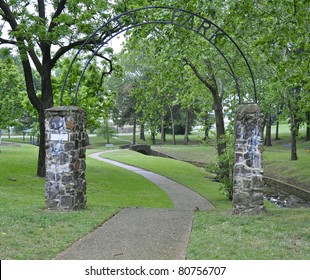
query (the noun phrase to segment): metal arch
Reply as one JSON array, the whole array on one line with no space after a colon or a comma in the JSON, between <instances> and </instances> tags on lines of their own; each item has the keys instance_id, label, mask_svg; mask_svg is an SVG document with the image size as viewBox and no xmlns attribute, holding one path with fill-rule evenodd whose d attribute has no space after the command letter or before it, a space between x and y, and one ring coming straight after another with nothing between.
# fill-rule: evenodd
<instances>
[{"instance_id":1,"label":"metal arch","mask_svg":"<svg viewBox=\"0 0 310 280\"><path fill-rule=\"evenodd\" d=\"M74 106L77 102L77 97L81 81L88 66L91 61L101 49L106 44L115 37L120 34L135 27L152 24L170 24L190 30L203 37L221 54L228 66L235 82L239 100L241 104L241 97L239 83L232 67L227 57L217 45L216 42L217 37L224 35L233 45L236 48L243 59L250 75L253 86L254 96L254 102L257 103L257 99L256 86L253 73L249 63L239 46L236 43L225 31L209 20L197 14L182 9L163 6L148 6L125 12L109 20L93 32L84 42L73 58L70 64L63 83L60 101L60 105L62 105L64 92L66 83L72 67L77 58L83 50L85 46L93 41L98 46L94 53L87 61L83 69L76 87L74 99ZM140 22L137 16L139 16L139 12L148 10L164 10L172 12L169 19L150 20L143 18ZM98 34L100 39L98 43L95 39ZM121 20L125 19L129 20L129 24Z\"/></svg>"}]
</instances>

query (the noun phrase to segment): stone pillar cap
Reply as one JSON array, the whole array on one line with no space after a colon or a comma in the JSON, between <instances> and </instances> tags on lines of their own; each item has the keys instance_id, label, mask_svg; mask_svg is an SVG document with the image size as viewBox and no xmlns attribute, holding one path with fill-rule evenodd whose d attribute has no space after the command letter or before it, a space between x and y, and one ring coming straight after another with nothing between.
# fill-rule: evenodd
<instances>
[{"instance_id":1,"label":"stone pillar cap","mask_svg":"<svg viewBox=\"0 0 310 280\"><path fill-rule=\"evenodd\" d=\"M84 111L84 110L77 106L54 106L56 107L52 107L45 110L46 111L52 112L55 111Z\"/></svg>"}]
</instances>

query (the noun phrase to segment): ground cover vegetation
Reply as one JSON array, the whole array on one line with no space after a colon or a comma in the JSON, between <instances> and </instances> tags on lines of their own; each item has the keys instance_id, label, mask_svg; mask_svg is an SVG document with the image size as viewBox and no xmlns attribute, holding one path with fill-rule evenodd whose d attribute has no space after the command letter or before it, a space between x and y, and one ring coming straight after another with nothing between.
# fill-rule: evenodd
<instances>
[{"instance_id":1,"label":"ground cover vegetation","mask_svg":"<svg viewBox=\"0 0 310 280\"><path fill-rule=\"evenodd\" d=\"M216 259L259 260L309 260L310 256L309 243L310 245L310 238L309 231L310 225L308 217L309 213L309 209L268 209L268 213L261 216L252 217L248 216L240 217L234 217L226 212L220 211L201 212L197 213L193 227L187 257L190 259Z\"/></svg>"},{"instance_id":2,"label":"ground cover vegetation","mask_svg":"<svg viewBox=\"0 0 310 280\"><path fill-rule=\"evenodd\" d=\"M124 170L102 163L90 158L87 159L88 198L87 211L64 213L51 212L44 209L44 180L34 176L31 171L35 170L35 146L16 143L19 147L1 146L0 166L5 166L0 177L1 203L1 230L0 243L2 259L49 259L78 239L95 228L123 207L130 206L153 207L173 207L165 194L141 177ZM184 162L168 159L147 156L130 151L110 151L103 156L157 172L185 185L209 199L218 208L209 212L197 212L188 251L188 259L309 259L309 224L308 219L309 209L277 209L275 205L265 202L269 213L261 217L234 217L230 215L231 204L221 190L220 185L212 180L214 176L203 169ZM212 153L216 156L216 148L193 145L162 145L162 149L171 150L176 156L181 155L187 159L193 159L197 157L197 153ZM102 137L91 137L92 148L87 151L90 153L106 150L105 141ZM114 146L121 145L122 141L112 139ZM290 152L288 148L282 156L289 157ZM238 250L226 244L237 244ZM280 144L270 147L276 149L283 146ZM194 143L197 136L191 135ZM172 141L172 137L168 136L168 140Z\"/></svg>"},{"instance_id":3,"label":"ground cover vegetation","mask_svg":"<svg viewBox=\"0 0 310 280\"><path fill-rule=\"evenodd\" d=\"M310 241L310 237L309 233L310 225L308 217L309 213L309 208L294 209L280 209L266 201L265 204L268 210L266 215L250 217L235 217L231 215L231 204L227 198L223 193L219 184L212 181L212 176L204 170L178 161L147 156L130 151L115 151L103 154L104 157L141 167L159 173L187 186L210 200L217 208L211 211L196 212L195 220L194 222L187 255L187 259L305 259L309 259L310 255L309 245ZM183 152L180 150L191 150L190 146L184 147L180 147L176 153L176 146L167 146L166 152L170 153L170 147L175 156L179 155L193 159L188 152ZM280 171L274 169L271 162L267 168L271 173ZM289 157L291 152L287 149L281 156ZM303 178L309 181L310 174L306 171ZM309 163L308 161L303 170L308 170ZM265 152L272 157L272 153L269 149ZM281 144L273 146L281 148ZM305 153L306 157L310 156Z\"/></svg>"},{"instance_id":4,"label":"ground cover vegetation","mask_svg":"<svg viewBox=\"0 0 310 280\"><path fill-rule=\"evenodd\" d=\"M310 238L309 231L310 225L308 220L309 208L299 209L279 209L265 201L268 213L260 217L233 217L228 210L231 206L227 199L223 200L212 196L213 185L208 182L208 187L200 188L195 184L203 180L206 185L206 174L201 177L199 173L193 172L191 168L179 169L170 173L171 169L165 163L164 167L160 160L147 158L143 160L144 155L136 155L131 152L123 154L116 152L103 155L110 158L149 169L169 177L186 185L209 199L218 208L213 211L197 212L188 249L187 258L194 259L309 259L310 255L309 246ZM265 174L283 181L309 189L310 175L309 154L305 148L307 144L305 140L305 129L300 129L300 139L297 143L300 156L299 161L288 161L290 150L287 144L290 142L290 133L288 125L282 124L279 130L279 135L281 139L272 141L272 146L265 148L264 155ZM214 147L206 148L202 145L198 146L163 145L161 146L153 146L154 149L185 160L210 160L210 154L217 155ZM276 126L272 126L272 138L274 139ZM198 137L192 135L193 144ZM217 184L217 192L221 189ZM192 178L188 183L188 178Z\"/></svg>"},{"instance_id":5,"label":"ground cover vegetation","mask_svg":"<svg viewBox=\"0 0 310 280\"><path fill-rule=\"evenodd\" d=\"M299 131L299 137L297 143L297 148L299 155L299 160L295 161L290 161L290 125L284 122L278 126L274 124L271 128L272 146L264 146L263 158L264 160L264 174L269 177L310 190L310 171L309 152L309 142L305 141L306 131L306 126L301 127ZM208 170L212 172L217 164L216 142L211 130L210 137L207 142L203 141L204 131L194 132L189 135L189 144L185 148L183 144L183 135L176 135L176 141L177 145L173 145L173 139L172 135L167 135L166 142L162 145L159 134L156 140L156 144L152 146L152 141L150 136L146 137L146 141L137 139L137 143L151 145L153 150L163 153L180 160L188 161L205 162ZM133 137L129 134L117 137L119 139L113 139L114 147L117 148L122 145L127 143ZM95 147L105 144L105 139L99 137L90 139Z\"/></svg>"},{"instance_id":6,"label":"ground cover vegetation","mask_svg":"<svg viewBox=\"0 0 310 280\"><path fill-rule=\"evenodd\" d=\"M131 151L123 151L113 151L103 154L103 157L111 159L135 166L139 166L156 173L160 174L194 190L210 200L217 208L225 208L229 205L227 199L220 190L220 184L212 181L213 175L206 172L204 169L198 168L188 163L165 158L148 156Z\"/></svg>"},{"instance_id":7,"label":"ground cover vegetation","mask_svg":"<svg viewBox=\"0 0 310 280\"><path fill-rule=\"evenodd\" d=\"M30 145L23 145L19 146L1 146L0 161L1 170L0 179L0 259L50 259L67 247L72 243L91 231L124 207L153 207L168 208L173 206L167 195L152 183L143 178L125 170L87 158L88 199L87 210L68 213L62 212L54 212L45 210L44 191L44 179L35 176L37 147Z\"/></svg>"},{"instance_id":8,"label":"ground cover vegetation","mask_svg":"<svg viewBox=\"0 0 310 280\"><path fill-rule=\"evenodd\" d=\"M290 149L291 145L290 132L290 127L288 123L283 122L278 126L275 124L271 126L271 146L264 146L263 158L264 160L264 175L288 183L310 190L310 178L309 143L306 139L306 126L300 127L297 145L297 150L300 158L296 161L290 161ZM152 148L163 153L165 153L178 159L190 161L200 161L208 163L206 164L216 163L216 151L214 145L214 139L210 138L208 143L205 148L203 141L198 145L200 137L194 134L190 136L192 145L188 145L188 149L184 149L179 145L172 145L171 141L167 140L167 145L154 145Z\"/></svg>"}]
</instances>

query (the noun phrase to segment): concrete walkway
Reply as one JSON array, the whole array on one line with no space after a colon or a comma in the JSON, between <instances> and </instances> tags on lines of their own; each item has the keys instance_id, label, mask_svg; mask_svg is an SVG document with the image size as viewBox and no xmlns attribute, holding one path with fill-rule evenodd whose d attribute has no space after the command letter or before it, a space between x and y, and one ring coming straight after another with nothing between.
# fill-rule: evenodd
<instances>
[{"instance_id":1,"label":"concrete walkway","mask_svg":"<svg viewBox=\"0 0 310 280\"><path fill-rule=\"evenodd\" d=\"M90 260L98 260L107 259L111 260L120 259L141 260L162 259L185 259L187 246L191 231L195 210L207 210L215 208L211 203L196 193L181 185L169 179L149 171L100 157L101 152L89 155L93 158L130 170L143 176L157 185L165 191L173 202L175 207L171 209L128 208L123 209L119 213L103 224L97 229L72 245L72 246L63 252L57 255L55 259Z\"/></svg>"}]
</instances>

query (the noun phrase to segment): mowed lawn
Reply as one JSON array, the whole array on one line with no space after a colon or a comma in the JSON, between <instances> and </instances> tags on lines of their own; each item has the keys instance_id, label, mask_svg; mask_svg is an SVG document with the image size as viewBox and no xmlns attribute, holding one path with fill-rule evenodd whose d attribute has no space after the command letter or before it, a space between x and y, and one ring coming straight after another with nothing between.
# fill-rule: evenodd
<instances>
[{"instance_id":1,"label":"mowed lawn","mask_svg":"<svg viewBox=\"0 0 310 280\"><path fill-rule=\"evenodd\" d=\"M237 217L231 215L231 204L221 193L219 184L211 181L212 175L201 169L184 162L168 159L159 158L147 156L130 151L115 151L103 154L104 157L145 168L163 175L183 184L204 196L212 202L217 208L210 211L198 211L195 218L190 239L187 256L188 259L234 259L238 260L275 259L292 259L299 260L303 259L310 260L310 208L294 209L280 209L266 201L267 214L259 216L247 216Z\"/></svg>"},{"instance_id":2,"label":"mowed lawn","mask_svg":"<svg viewBox=\"0 0 310 280\"><path fill-rule=\"evenodd\" d=\"M45 209L44 197L45 179L35 177L37 148L29 145L22 145L18 147L1 147L0 160L1 171L0 176L0 259L51 259L58 253L80 238L94 229L107 219L124 207L130 206L153 207L173 207L166 194L157 187L142 177L125 170L98 161L87 157L87 188L88 201L86 210L70 213L49 211ZM188 259L310 259L310 209L278 209L266 202L268 211L267 215L248 217L233 217L230 212L231 204L220 191L220 185L212 180L212 175L202 169L181 161L147 156L129 151L114 151L104 154L104 156L148 169L168 177L185 185L209 199L217 208L211 211L196 212L196 217L194 222L187 255ZM89 149L88 153L95 152Z\"/></svg>"},{"instance_id":3,"label":"mowed lawn","mask_svg":"<svg viewBox=\"0 0 310 280\"><path fill-rule=\"evenodd\" d=\"M45 210L45 179L36 177L37 148L29 145L21 145L17 147L1 146L0 163L0 259L50 259L74 242L97 227L124 207L138 206L143 207L169 207L173 206L166 193L144 178L133 173L89 158L87 160L87 195L88 199L86 211L68 212L56 212Z\"/></svg>"}]
</instances>

